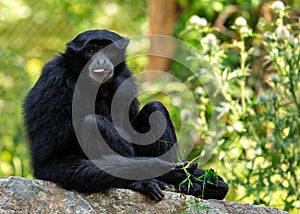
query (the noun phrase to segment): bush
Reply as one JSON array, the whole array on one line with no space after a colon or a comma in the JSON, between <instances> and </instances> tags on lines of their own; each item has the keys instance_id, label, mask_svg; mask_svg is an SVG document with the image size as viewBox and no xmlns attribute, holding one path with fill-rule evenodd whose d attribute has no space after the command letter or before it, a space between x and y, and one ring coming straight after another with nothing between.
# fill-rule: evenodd
<instances>
[{"instance_id":1,"label":"bush","mask_svg":"<svg viewBox=\"0 0 300 214\"><path fill-rule=\"evenodd\" d=\"M259 23L255 33L243 17L236 18L234 24L230 27L235 36L226 41L222 41L218 38L222 32L218 29L211 27L206 20L195 15L190 18L184 30L178 36L198 49L202 54L188 58L191 67L198 67L197 73L183 78L189 84L198 100L198 106L202 113L199 118L201 122L199 131L205 142L210 142L210 123L212 111L209 104L212 97L205 93L206 80L204 76L208 69L214 74L216 80L218 80L219 88L213 96L222 96L223 101L219 103L214 110L218 112L218 117L225 125L223 136L218 140L218 151L216 156L223 164L223 168L226 172L226 177L231 186L231 192L227 199L232 199L279 207L290 211L300 207L299 199L300 180L300 146L299 142L300 132L300 47L299 27L296 18L293 22L289 18L289 14L282 2L278 1L271 5L274 14L274 23L268 24L263 22Z\"/></svg>"}]
</instances>

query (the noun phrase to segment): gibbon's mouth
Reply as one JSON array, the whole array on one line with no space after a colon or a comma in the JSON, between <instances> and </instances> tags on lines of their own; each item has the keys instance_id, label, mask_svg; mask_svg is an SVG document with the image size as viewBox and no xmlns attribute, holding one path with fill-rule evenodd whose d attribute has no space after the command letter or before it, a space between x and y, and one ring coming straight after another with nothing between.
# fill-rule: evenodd
<instances>
[{"instance_id":1,"label":"gibbon's mouth","mask_svg":"<svg viewBox=\"0 0 300 214\"><path fill-rule=\"evenodd\" d=\"M108 71L102 68L99 68L94 70L93 69L94 73L105 73L103 72Z\"/></svg>"},{"instance_id":2,"label":"gibbon's mouth","mask_svg":"<svg viewBox=\"0 0 300 214\"><path fill-rule=\"evenodd\" d=\"M94 75L99 76L104 76L102 75L107 76L111 74L113 70L108 68L104 69L106 68L95 68L97 69L93 69L92 71Z\"/></svg>"},{"instance_id":3,"label":"gibbon's mouth","mask_svg":"<svg viewBox=\"0 0 300 214\"><path fill-rule=\"evenodd\" d=\"M97 85L99 82L104 83L108 81L108 80L112 78L113 74L113 69L107 68L94 68L90 70L89 75L93 83L94 81Z\"/></svg>"},{"instance_id":4,"label":"gibbon's mouth","mask_svg":"<svg viewBox=\"0 0 300 214\"><path fill-rule=\"evenodd\" d=\"M93 72L95 75L107 75L111 73L112 73L113 70L109 69L101 68L96 68L98 69L94 69Z\"/></svg>"}]
</instances>

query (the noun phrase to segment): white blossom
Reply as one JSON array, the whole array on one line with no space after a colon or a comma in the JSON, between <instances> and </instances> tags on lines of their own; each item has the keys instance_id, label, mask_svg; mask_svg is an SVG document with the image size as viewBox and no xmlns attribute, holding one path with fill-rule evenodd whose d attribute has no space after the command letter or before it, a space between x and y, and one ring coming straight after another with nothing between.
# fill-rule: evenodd
<instances>
[{"instance_id":1,"label":"white blossom","mask_svg":"<svg viewBox=\"0 0 300 214\"><path fill-rule=\"evenodd\" d=\"M215 35L211 33L208 34L204 37L202 41L205 43L207 43L209 45L216 45L217 43L217 39Z\"/></svg>"},{"instance_id":2,"label":"white blossom","mask_svg":"<svg viewBox=\"0 0 300 214\"><path fill-rule=\"evenodd\" d=\"M243 26L247 26L247 22L245 18L241 17L237 17L239 18L236 18L235 23L235 25L242 27Z\"/></svg>"},{"instance_id":3,"label":"white blossom","mask_svg":"<svg viewBox=\"0 0 300 214\"><path fill-rule=\"evenodd\" d=\"M189 20L190 24L192 24L201 26L205 27L203 26L207 26L207 24L208 24L206 19L204 18L200 18L199 16L195 15L193 15Z\"/></svg>"},{"instance_id":4,"label":"white blossom","mask_svg":"<svg viewBox=\"0 0 300 214\"><path fill-rule=\"evenodd\" d=\"M282 39L286 39L290 38L290 33L286 27L287 26L282 25L284 26L278 26L276 30L276 32L279 38L280 37Z\"/></svg>"},{"instance_id":5,"label":"white blossom","mask_svg":"<svg viewBox=\"0 0 300 214\"><path fill-rule=\"evenodd\" d=\"M198 86L195 90L195 93L199 95L202 95L204 92L203 88L199 87Z\"/></svg>"},{"instance_id":6,"label":"white blossom","mask_svg":"<svg viewBox=\"0 0 300 214\"><path fill-rule=\"evenodd\" d=\"M244 26L240 28L240 33L243 34L247 34L251 33L251 29L245 26Z\"/></svg>"},{"instance_id":7,"label":"white blossom","mask_svg":"<svg viewBox=\"0 0 300 214\"><path fill-rule=\"evenodd\" d=\"M272 8L276 11L284 11L285 10L285 6L284 6L283 2L279 1L275 1L274 3L273 1Z\"/></svg>"}]
</instances>

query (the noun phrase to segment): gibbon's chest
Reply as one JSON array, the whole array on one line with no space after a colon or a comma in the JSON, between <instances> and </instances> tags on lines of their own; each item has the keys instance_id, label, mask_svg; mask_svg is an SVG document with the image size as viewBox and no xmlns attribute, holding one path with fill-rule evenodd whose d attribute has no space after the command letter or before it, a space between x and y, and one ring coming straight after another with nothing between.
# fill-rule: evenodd
<instances>
[{"instance_id":1,"label":"gibbon's chest","mask_svg":"<svg viewBox=\"0 0 300 214\"><path fill-rule=\"evenodd\" d=\"M95 104L95 114L103 115L104 116L110 120L111 122L111 101L109 101L102 99L97 99L97 102Z\"/></svg>"},{"instance_id":2,"label":"gibbon's chest","mask_svg":"<svg viewBox=\"0 0 300 214\"><path fill-rule=\"evenodd\" d=\"M128 119L130 110L130 104L132 100L136 97L136 89L134 84L130 82L131 83L124 84L124 79L121 75L114 80L100 87L98 91L97 96L95 103L95 113L104 116L111 121L114 119L116 119L121 122L125 119Z\"/></svg>"},{"instance_id":3,"label":"gibbon's chest","mask_svg":"<svg viewBox=\"0 0 300 214\"><path fill-rule=\"evenodd\" d=\"M121 102L116 101L118 102L113 103L116 106L112 107L112 102L112 101L114 97L114 93L106 93L108 94L104 94L98 95L95 104L95 114L103 115L104 116L110 121L112 121L112 115L113 113L113 117L116 118L123 120L124 117L128 117L129 115L129 109L126 109L126 106Z\"/></svg>"}]
</instances>

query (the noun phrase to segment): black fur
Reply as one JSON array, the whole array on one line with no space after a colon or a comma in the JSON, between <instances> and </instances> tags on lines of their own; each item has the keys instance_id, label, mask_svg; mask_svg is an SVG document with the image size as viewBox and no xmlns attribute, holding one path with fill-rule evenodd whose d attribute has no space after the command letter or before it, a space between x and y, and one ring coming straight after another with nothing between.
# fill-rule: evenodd
<instances>
[{"instance_id":1,"label":"black fur","mask_svg":"<svg viewBox=\"0 0 300 214\"><path fill-rule=\"evenodd\" d=\"M129 110L120 108L118 116L122 118L128 117L136 131L143 133L149 131L150 127L148 120L151 113L158 111L164 115L167 121L167 128L159 140L150 145L142 145L132 144L120 136L113 124L110 110L113 95L118 88L131 74L125 63L125 52L128 40L115 33L104 30L95 30L82 33L67 44L66 51L46 64L39 79L27 95L24 104L24 119L30 145L32 164L34 171L34 177L54 182L65 188L89 193L103 191L112 187L121 188L128 188L140 192L157 201L161 200L163 196L162 189L170 187L169 184L177 185L187 177L182 167L188 163L179 164L174 162L177 157L176 151L171 158L165 160L152 158L163 154L171 148L177 148L177 141L172 123L165 107L160 102L151 102L139 111L139 102L134 98ZM91 58L85 48L94 44L100 47L110 44L114 47L109 53L105 52L97 56L101 62L104 57L103 67L108 70L111 68L110 62L119 61L123 62L113 66L109 79L104 79L98 91L94 105L88 102L89 90L94 90L97 85L92 83L99 80L89 74L85 66ZM121 178L114 176L114 172L121 173L127 176L131 174L130 168L136 168L134 160L138 160L147 167L169 167L170 171L166 174L155 178L142 180ZM95 145L93 157L94 162L87 157L79 143L75 133L72 118L72 102L75 95L85 106L92 107L83 114L79 112L76 116L80 118L79 128L84 142L88 145ZM128 158L121 159L116 155L112 155L103 148L96 146L99 140L92 137L91 133L94 119L100 132L108 146L118 154ZM220 188L209 188L205 198L224 198L228 189L227 185L219 178ZM202 183L194 180L194 188L183 190L183 192L201 196ZM82 88L76 91L75 86L80 74L84 75L85 81L90 81L86 88ZM112 166L105 166L101 169L96 166L96 162L112 159L117 162ZM197 175L203 173L200 169L195 169L197 164L193 163L186 168L191 173ZM136 93L134 82L132 82L133 93ZM123 131L130 136L125 127ZM125 97L127 92L123 92Z\"/></svg>"}]
</instances>

